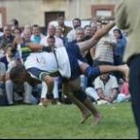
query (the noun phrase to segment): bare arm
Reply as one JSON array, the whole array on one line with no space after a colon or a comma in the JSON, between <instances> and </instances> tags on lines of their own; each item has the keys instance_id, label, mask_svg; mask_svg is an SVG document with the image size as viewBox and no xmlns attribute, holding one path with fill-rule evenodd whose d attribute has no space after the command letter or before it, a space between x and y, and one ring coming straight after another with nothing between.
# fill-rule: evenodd
<instances>
[{"instance_id":1,"label":"bare arm","mask_svg":"<svg viewBox=\"0 0 140 140\"><path fill-rule=\"evenodd\" d=\"M118 89L116 88L114 89L112 89L112 96L110 98L110 103L111 103L117 98L118 94Z\"/></svg>"},{"instance_id":2,"label":"bare arm","mask_svg":"<svg viewBox=\"0 0 140 140\"><path fill-rule=\"evenodd\" d=\"M105 99L105 96L102 89L97 89L97 93L100 98L101 99Z\"/></svg>"},{"instance_id":3,"label":"bare arm","mask_svg":"<svg viewBox=\"0 0 140 140\"><path fill-rule=\"evenodd\" d=\"M76 44L79 46L80 50L82 53L90 49L97 44L101 37L102 37L106 34L109 33L107 32L111 30L109 29L111 29L115 26L115 22L111 22L113 23L108 24L106 27L102 28L95 33L95 35L92 35L94 36L90 39L86 41L78 43Z\"/></svg>"}]
</instances>

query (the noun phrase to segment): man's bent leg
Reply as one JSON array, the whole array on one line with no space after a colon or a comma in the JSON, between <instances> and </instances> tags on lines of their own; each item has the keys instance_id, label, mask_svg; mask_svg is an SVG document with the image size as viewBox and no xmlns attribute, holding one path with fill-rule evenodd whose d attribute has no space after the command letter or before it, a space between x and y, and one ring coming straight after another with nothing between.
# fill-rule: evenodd
<instances>
[{"instance_id":1,"label":"man's bent leg","mask_svg":"<svg viewBox=\"0 0 140 140\"><path fill-rule=\"evenodd\" d=\"M80 65L80 69L82 73L90 79L94 79L99 76L103 74L109 73L111 72L115 72L117 71L122 72L126 77L127 73L128 75L129 69L127 65L117 66L108 66L110 65L95 67L91 67L87 64L85 63L81 63Z\"/></svg>"},{"instance_id":2,"label":"man's bent leg","mask_svg":"<svg viewBox=\"0 0 140 140\"><path fill-rule=\"evenodd\" d=\"M89 116L90 118L91 113L90 112L82 102L73 95L72 91L75 89L79 87L79 79L77 80L71 81L63 84L63 93L67 95L70 100L79 108L82 114L82 121L81 119L80 123L84 123L87 119ZM73 90L71 90L72 88ZM76 86L73 86L74 85Z\"/></svg>"},{"instance_id":3,"label":"man's bent leg","mask_svg":"<svg viewBox=\"0 0 140 140\"><path fill-rule=\"evenodd\" d=\"M80 100L88 109L89 110L90 110L95 118L94 122L92 123L97 124L101 121L102 117L98 110L94 107L93 102L89 99L84 91L80 88L80 84L79 83L79 87L77 83L78 83L78 79L76 82L76 79L74 83L74 81L70 83L72 89L75 89L75 91L73 91L76 98Z\"/></svg>"}]
</instances>

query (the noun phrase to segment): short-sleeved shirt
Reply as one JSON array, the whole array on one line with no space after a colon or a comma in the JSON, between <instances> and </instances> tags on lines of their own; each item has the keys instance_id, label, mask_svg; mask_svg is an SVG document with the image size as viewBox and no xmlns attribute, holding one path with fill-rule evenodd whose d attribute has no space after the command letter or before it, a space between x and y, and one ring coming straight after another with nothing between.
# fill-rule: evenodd
<instances>
[{"instance_id":1,"label":"short-sleeved shirt","mask_svg":"<svg viewBox=\"0 0 140 140\"><path fill-rule=\"evenodd\" d=\"M112 90L118 88L119 87L118 84L117 79L113 76L110 75L110 77L107 83L105 85L104 83L99 76L96 80L95 78L94 85L96 90L101 89L102 89L103 93L107 96L111 96L112 94Z\"/></svg>"},{"instance_id":2,"label":"short-sleeved shirt","mask_svg":"<svg viewBox=\"0 0 140 140\"><path fill-rule=\"evenodd\" d=\"M114 62L114 50L113 46L109 45L106 45L104 44L106 40L107 41L112 43L116 43L117 41L113 36L109 35L102 37L98 43L97 42L95 53L95 60L100 61L108 62L113 64Z\"/></svg>"}]
</instances>

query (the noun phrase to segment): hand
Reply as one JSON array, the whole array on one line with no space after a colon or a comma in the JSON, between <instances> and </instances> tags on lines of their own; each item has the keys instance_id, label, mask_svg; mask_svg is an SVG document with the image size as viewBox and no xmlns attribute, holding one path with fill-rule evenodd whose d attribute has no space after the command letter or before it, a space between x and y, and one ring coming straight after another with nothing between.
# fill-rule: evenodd
<instances>
[{"instance_id":1,"label":"hand","mask_svg":"<svg viewBox=\"0 0 140 140\"><path fill-rule=\"evenodd\" d=\"M112 103L112 98L110 97L105 97L105 100L110 103Z\"/></svg>"},{"instance_id":2,"label":"hand","mask_svg":"<svg viewBox=\"0 0 140 140\"><path fill-rule=\"evenodd\" d=\"M110 45L110 42L106 41L105 40L104 45Z\"/></svg>"},{"instance_id":3,"label":"hand","mask_svg":"<svg viewBox=\"0 0 140 140\"><path fill-rule=\"evenodd\" d=\"M120 65L122 66L118 66L119 71L123 73L126 79L127 78L129 77L129 69L128 65Z\"/></svg>"}]
</instances>

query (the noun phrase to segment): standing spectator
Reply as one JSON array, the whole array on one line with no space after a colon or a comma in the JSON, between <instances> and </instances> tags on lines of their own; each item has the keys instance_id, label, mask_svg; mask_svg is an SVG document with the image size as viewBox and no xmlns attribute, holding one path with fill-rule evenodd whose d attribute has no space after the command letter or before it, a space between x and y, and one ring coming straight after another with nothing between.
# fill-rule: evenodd
<instances>
[{"instance_id":1,"label":"standing spectator","mask_svg":"<svg viewBox=\"0 0 140 140\"><path fill-rule=\"evenodd\" d=\"M105 36L100 39L96 46L95 51L94 64L95 66L102 65L114 65L114 49L116 46L116 40L113 36L108 33L105 35ZM102 28L104 28L103 26Z\"/></svg>"},{"instance_id":2,"label":"standing spectator","mask_svg":"<svg viewBox=\"0 0 140 140\"><path fill-rule=\"evenodd\" d=\"M125 37L122 33L120 29L115 29L114 31L114 35L117 41L117 42L114 52L114 63L116 66L124 64L123 63L123 59L124 53L127 43L127 41ZM121 73L117 72L115 74L116 78L117 76L118 81L121 79L123 79L123 75Z\"/></svg>"},{"instance_id":3,"label":"standing spectator","mask_svg":"<svg viewBox=\"0 0 140 140\"><path fill-rule=\"evenodd\" d=\"M7 44L12 43L13 43L14 37L12 34L11 29L12 28L8 25L7 24L4 28L4 35L0 37L2 38L0 39L1 41L1 47L4 49L6 49Z\"/></svg>"},{"instance_id":4,"label":"standing spectator","mask_svg":"<svg viewBox=\"0 0 140 140\"><path fill-rule=\"evenodd\" d=\"M58 47L63 47L64 45L62 39L58 38L55 34L56 34L56 30L55 26L51 25L49 25L47 31L47 36L42 39L40 43L41 45L48 46L47 38L49 38L51 36L55 38L55 46Z\"/></svg>"},{"instance_id":5,"label":"standing spectator","mask_svg":"<svg viewBox=\"0 0 140 140\"><path fill-rule=\"evenodd\" d=\"M65 22L65 18L64 15L59 15L57 19L58 23L58 27L59 25L62 29L62 33L64 36L65 37L66 37L68 33L72 30L72 28L65 25L64 20Z\"/></svg>"},{"instance_id":6,"label":"standing spectator","mask_svg":"<svg viewBox=\"0 0 140 140\"><path fill-rule=\"evenodd\" d=\"M40 29L38 25L33 25L32 29L32 33L33 33L31 37L31 42L33 43L40 44L42 38L43 39L45 37L42 33L41 35Z\"/></svg>"},{"instance_id":7,"label":"standing spectator","mask_svg":"<svg viewBox=\"0 0 140 140\"><path fill-rule=\"evenodd\" d=\"M56 37L57 37L63 40L64 47L65 46L67 46L67 43L68 41L66 37L64 37L62 28L59 26L57 26L56 29Z\"/></svg>"},{"instance_id":8,"label":"standing spectator","mask_svg":"<svg viewBox=\"0 0 140 140\"><path fill-rule=\"evenodd\" d=\"M118 65L122 65L123 63L123 59L124 53L127 43L127 41L125 37L122 33L120 29L115 29L114 31L114 35L117 41L116 47L115 50L115 64Z\"/></svg>"},{"instance_id":9,"label":"standing spectator","mask_svg":"<svg viewBox=\"0 0 140 140\"><path fill-rule=\"evenodd\" d=\"M93 36L95 34L98 29L98 26L96 21L91 21L90 26L91 26L92 34Z\"/></svg>"},{"instance_id":10,"label":"standing spectator","mask_svg":"<svg viewBox=\"0 0 140 140\"><path fill-rule=\"evenodd\" d=\"M71 42L75 40L76 38L76 34L75 33L77 28L80 27L81 27L81 20L79 18L75 18L74 20L73 18L73 30L72 30L67 34L68 42Z\"/></svg>"},{"instance_id":11,"label":"standing spectator","mask_svg":"<svg viewBox=\"0 0 140 140\"><path fill-rule=\"evenodd\" d=\"M140 10L140 1L138 0L123 0L121 4L118 6L116 14L116 19L117 25L120 29L129 31L129 46L127 47L124 60L128 62L130 67L130 73L129 77L130 83L129 81L131 96L132 94L132 102L133 110L136 122L136 123L138 127L139 139L140 137L140 108L139 110L140 104L140 45L139 41L140 31L140 14L138 14Z\"/></svg>"},{"instance_id":12,"label":"standing spectator","mask_svg":"<svg viewBox=\"0 0 140 140\"><path fill-rule=\"evenodd\" d=\"M84 31L85 29L85 39L83 40L87 40L90 39L92 36L92 32L93 34L92 29L90 25L86 25L88 26L85 26ZM91 51L93 50L89 50L88 52L87 50L85 57L87 61L87 62L91 67L93 64L93 59L92 61Z\"/></svg>"}]
</instances>

